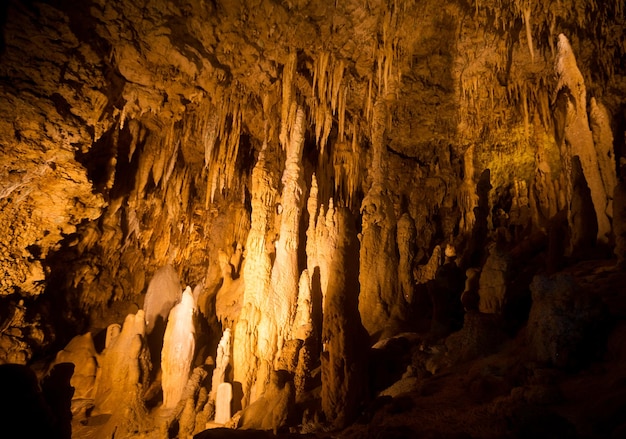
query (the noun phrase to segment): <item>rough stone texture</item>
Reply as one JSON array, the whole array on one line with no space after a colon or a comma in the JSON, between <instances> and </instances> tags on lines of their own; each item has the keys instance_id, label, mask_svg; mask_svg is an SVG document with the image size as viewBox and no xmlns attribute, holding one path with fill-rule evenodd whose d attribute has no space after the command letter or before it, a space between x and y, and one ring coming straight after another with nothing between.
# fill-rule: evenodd
<instances>
[{"instance_id":1,"label":"rough stone texture","mask_svg":"<svg viewBox=\"0 0 626 439\"><path fill-rule=\"evenodd\" d=\"M170 311L181 298L181 294L182 288L178 274L171 265L166 265L158 270L149 282L143 306L146 318L146 331L149 335L158 325L161 333L164 331Z\"/></svg>"},{"instance_id":2,"label":"rough stone texture","mask_svg":"<svg viewBox=\"0 0 626 439\"><path fill-rule=\"evenodd\" d=\"M163 408L167 410L175 408L179 402L190 375L195 349L195 327L194 323L195 303L190 286L183 293L180 303L173 307L170 313L164 337L161 360L163 399Z\"/></svg>"},{"instance_id":3,"label":"rough stone texture","mask_svg":"<svg viewBox=\"0 0 626 439\"><path fill-rule=\"evenodd\" d=\"M590 191L598 226L598 241L607 242L611 227L607 212L608 198L604 180L609 179L611 174L602 159L602 168L608 174L603 178L598 160L598 155L589 123L587 112L587 94L582 74L577 66L575 56L566 36L560 33L558 44L558 52L555 64L555 70L558 77L557 92L563 89L572 95L567 101L567 108L565 130L566 151L570 155L569 160L578 157L585 178ZM571 165L566 158L565 169L571 173Z\"/></svg>"},{"instance_id":4,"label":"rough stone texture","mask_svg":"<svg viewBox=\"0 0 626 439\"><path fill-rule=\"evenodd\" d=\"M565 274L557 274L551 277L536 276L531 284L532 298L533 302L528 321L528 340L532 353L538 361L563 368L582 367L597 355L598 340L602 335L605 316L605 311L601 302L588 292L579 287L572 276Z\"/></svg>"},{"instance_id":5,"label":"rough stone texture","mask_svg":"<svg viewBox=\"0 0 626 439\"><path fill-rule=\"evenodd\" d=\"M270 380L265 394L243 410L239 423L239 428L246 429L271 430L275 433L286 423L290 410L293 406L295 398L293 384L288 378L288 374L278 372L271 372Z\"/></svg>"},{"instance_id":6,"label":"rough stone texture","mask_svg":"<svg viewBox=\"0 0 626 439\"><path fill-rule=\"evenodd\" d=\"M145 342L145 316L141 309L136 315L128 314L120 330L115 332L109 344L98 358L98 368L96 380L94 407L90 415L112 415L104 418L107 422L97 428L98 434L103 436L115 434L130 435L142 429L146 425L150 423L142 397L145 381L150 372L148 351Z\"/></svg>"},{"instance_id":7,"label":"rough stone texture","mask_svg":"<svg viewBox=\"0 0 626 439\"><path fill-rule=\"evenodd\" d=\"M149 281L159 268L170 264L181 279L203 286L197 295L202 327L200 352L212 352L225 328L233 329L234 394L244 390L244 404L262 396L275 368L295 369L294 388L305 408L305 428L322 429L320 383L321 326L334 281L332 219L336 209L350 208L363 241L353 258L362 260L363 317L372 331L397 332L396 319L416 323L403 306L410 291L411 268L416 279L413 308L422 329L431 325L428 305L421 309L425 278L433 280L446 244L455 245L460 269L484 266L488 240L502 237L513 250L544 229L550 244L532 248L516 271L514 314L524 325L530 304L527 282L539 271L560 271L578 260L624 254L621 188L616 190L611 220L611 171L624 157L625 24L623 3L580 0L537 2L482 0L367 1L184 0L46 2L9 0L0 5L0 349L0 361L29 362L51 357L77 334L94 333L115 324L108 350L113 348L125 316L140 309ZM472 384L482 399L498 394L498 404L477 408L457 374L419 381L418 395L402 396L364 412L374 424L368 435L433 436L436 424L441 435L482 437L533 436L532 424L544 420L554 423L539 432L569 431L567 424L548 414L530 412L512 395L497 393L508 386L488 369L486 375ZM165 424L142 433L140 419L153 420L136 400L125 405L132 419L119 415L99 434L185 436L208 420L212 405L194 398L181 401ZM145 349L140 348L141 389L150 385L147 404L159 406L158 380L148 375ZM302 142L297 179L280 180L292 168L290 144L297 136ZM394 223L406 213L415 223L415 248ZM619 433L616 414L606 410L600 438ZM98 411L85 425L75 420L76 436L93 437ZM610 303L620 305L620 288L606 288ZM152 337L152 357L158 365L161 337ZM424 347L423 355L446 357L442 350ZM611 270L592 274L595 281L615 275ZM446 365L445 358L429 363L436 372ZM363 436L369 424L345 435ZM302 199L309 192L308 212L302 212ZM563 32L570 44L557 44ZM583 425L583 437L596 428ZM586 416L568 413L577 423ZM569 407L587 407L579 400Z\"/></svg>"},{"instance_id":8,"label":"rough stone texture","mask_svg":"<svg viewBox=\"0 0 626 439\"><path fill-rule=\"evenodd\" d=\"M479 311L484 313L497 314L501 314L506 299L509 277L508 273L510 262L508 255L495 242L489 246L489 256L480 274L478 294L480 298L479 305Z\"/></svg>"},{"instance_id":9,"label":"rough stone texture","mask_svg":"<svg viewBox=\"0 0 626 439\"><path fill-rule=\"evenodd\" d=\"M354 419L358 411L358 401L362 400L367 389L365 377L364 350L365 333L359 315L359 305L357 301L358 283L356 260L357 245L352 216L344 209L337 209L332 216L327 215L327 227L329 218L334 224L336 246L330 257L329 279L324 303L322 333L323 346L322 359L322 408L327 419L334 427L342 427Z\"/></svg>"},{"instance_id":10,"label":"rough stone texture","mask_svg":"<svg viewBox=\"0 0 626 439\"><path fill-rule=\"evenodd\" d=\"M215 401L217 391L220 385L226 381L226 371L230 364L231 352L231 332L229 328L226 328L218 345L215 362L215 366L212 377L211 386L211 392L209 398L210 400Z\"/></svg>"},{"instance_id":11,"label":"rough stone texture","mask_svg":"<svg viewBox=\"0 0 626 439\"><path fill-rule=\"evenodd\" d=\"M397 222L397 242L399 253L398 278L401 293L407 303L411 303L413 299L415 286L415 282L413 278L413 266L416 253L416 236L415 223L408 213L404 213Z\"/></svg>"},{"instance_id":12,"label":"rough stone texture","mask_svg":"<svg viewBox=\"0 0 626 439\"><path fill-rule=\"evenodd\" d=\"M74 337L63 350L58 352L53 364L70 363L74 364L74 370L71 378L70 383L74 390L72 399L94 399L94 395L96 375L98 366L97 361L97 354L94 345L91 333L86 334Z\"/></svg>"}]
</instances>

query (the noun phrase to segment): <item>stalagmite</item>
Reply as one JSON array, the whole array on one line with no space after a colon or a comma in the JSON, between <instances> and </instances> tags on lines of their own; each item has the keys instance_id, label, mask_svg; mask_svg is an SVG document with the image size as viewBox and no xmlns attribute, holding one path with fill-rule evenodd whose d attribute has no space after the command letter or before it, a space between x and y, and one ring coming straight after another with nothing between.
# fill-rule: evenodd
<instances>
[{"instance_id":1,"label":"stalagmite","mask_svg":"<svg viewBox=\"0 0 626 439\"><path fill-rule=\"evenodd\" d=\"M223 382L218 385L216 396L215 423L220 424L224 424L230 420L231 416L232 387L230 383Z\"/></svg>"},{"instance_id":2,"label":"stalagmite","mask_svg":"<svg viewBox=\"0 0 626 439\"><path fill-rule=\"evenodd\" d=\"M266 303L269 309L273 309L272 322L268 322L268 326L276 325L278 339L276 348L280 348L294 319L298 290L299 275L298 264L299 226L304 200L302 195L305 189L305 185L303 177L302 154L304 142L305 117L303 109L299 108L297 112L296 120L287 150L285 168L282 179L283 189L281 200L282 211L279 238L276 244L276 254L271 276L270 292ZM262 318L260 332L264 329ZM266 313L264 317L270 314Z\"/></svg>"},{"instance_id":3,"label":"stalagmite","mask_svg":"<svg viewBox=\"0 0 626 439\"><path fill-rule=\"evenodd\" d=\"M466 151L464 155L464 176L463 181L458 190L458 200L457 200L461 213L461 220L459 226L460 229L467 233L472 231L476 219L474 211L478 204L478 196L476 193L476 185L474 181L474 147L472 144Z\"/></svg>"},{"instance_id":4,"label":"stalagmite","mask_svg":"<svg viewBox=\"0 0 626 439\"><path fill-rule=\"evenodd\" d=\"M248 238L246 263L244 269L245 287L242 313L235 332L234 357L235 380L241 381L244 392L244 403L261 395L268 382L270 372L288 333L295 313L299 279L297 255L300 216L303 205L302 194L304 190L303 173L301 161L304 138L304 113L302 109L298 109L287 147L281 204L281 220L278 240L275 244L275 260L272 268L265 242L270 219L274 208L273 201L276 196L271 189L271 182L264 155L260 156L253 172L253 181L258 187L256 192L253 186L252 215L252 227ZM273 313L260 313L261 309L272 309Z\"/></svg>"},{"instance_id":5,"label":"stalagmite","mask_svg":"<svg viewBox=\"0 0 626 439\"><path fill-rule=\"evenodd\" d=\"M163 409L167 410L175 408L181 397L187 383L191 369L195 348L195 330L194 321L195 303L191 288L187 287L184 291L180 302L171 310L164 337L161 361L163 397Z\"/></svg>"},{"instance_id":6,"label":"stalagmite","mask_svg":"<svg viewBox=\"0 0 626 439\"><path fill-rule=\"evenodd\" d=\"M552 174L550 166L547 160L546 153L540 142L535 157L536 166L534 179L531 186L529 197L533 201L531 208L534 225L538 227L545 227L549 219L556 215L558 208L558 200L555 185L552 179Z\"/></svg>"},{"instance_id":7,"label":"stalagmite","mask_svg":"<svg viewBox=\"0 0 626 439\"><path fill-rule=\"evenodd\" d=\"M605 191L608 198L606 208L606 213L611 219L613 216L613 192L617 184L616 165L614 150L613 145L614 139L610 124L611 118L605 106L601 103L597 102L595 98L591 98L590 103L590 124L596 149L600 172Z\"/></svg>"},{"instance_id":8,"label":"stalagmite","mask_svg":"<svg viewBox=\"0 0 626 439\"><path fill-rule=\"evenodd\" d=\"M233 366L234 380L242 384L243 396L242 405L244 406L258 397L253 388L259 363L257 356L258 325L260 321L263 301L269 289L272 265L268 250L266 233L271 227L271 222L275 209L275 203L277 198L275 176L266 157L268 152L266 143L260 153L252 174L251 225L246 244L246 257L243 269L244 287L242 310L234 332L233 345Z\"/></svg>"},{"instance_id":9,"label":"stalagmite","mask_svg":"<svg viewBox=\"0 0 626 439\"><path fill-rule=\"evenodd\" d=\"M94 399L95 382L97 369L97 356L91 333L87 333L74 337L63 350L59 351L52 366L62 363L73 363L74 369L70 382L71 386L75 389L71 400Z\"/></svg>"},{"instance_id":10,"label":"stalagmite","mask_svg":"<svg viewBox=\"0 0 626 439\"><path fill-rule=\"evenodd\" d=\"M480 275L478 293L480 297L479 302L479 308L480 312L491 314L501 314L505 303L508 284L508 273L510 261L505 252L494 243L492 243L489 248L490 253Z\"/></svg>"},{"instance_id":11,"label":"stalagmite","mask_svg":"<svg viewBox=\"0 0 626 439\"><path fill-rule=\"evenodd\" d=\"M564 35L560 33L559 38L555 69L558 78L557 93L561 91L572 93L567 100L567 114L565 128L565 141L571 158L578 156L585 180L590 191L598 225L597 240L604 243L608 241L608 236L612 230L606 211L606 207L608 202L592 134L589 128L587 113L587 97L583 77L577 66L576 60L568 40ZM571 173L571 169L565 169Z\"/></svg>"},{"instance_id":12,"label":"stalagmite","mask_svg":"<svg viewBox=\"0 0 626 439\"><path fill-rule=\"evenodd\" d=\"M93 414L125 414L127 410L139 409L143 406L139 403L142 387L142 381L149 372L146 368L145 357L147 353L147 347L144 342L145 332L145 320L143 311L139 310L136 314L128 314L120 331L118 332L119 325L114 326L106 347L98 359L98 367Z\"/></svg>"},{"instance_id":13,"label":"stalagmite","mask_svg":"<svg viewBox=\"0 0 626 439\"><path fill-rule=\"evenodd\" d=\"M398 261L396 239L396 220L392 202L384 186L384 180L386 173L384 138L385 124L387 110L385 104L379 101L375 106L372 133L372 156L371 172L372 186L363 200L361 208L362 218L362 228L360 258L360 272L359 279L361 286L359 298L359 309L363 324L371 336L380 336L384 329L396 319L401 319L404 313L402 296L398 293L398 278L397 271Z\"/></svg>"},{"instance_id":14,"label":"stalagmite","mask_svg":"<svg viewBox=\"0 0 626 439\"><path fill-rule=\"evenodd\" d=\"M215 400L217 390L221 384L225 382L226 378L226 370L230 364L231 352L231 332L229 328L226 328L218 345L216 354L215 367L212 377L211 391L209 396L209 400Z\"/></svg>"},{"instance_id":15,"label":"stalagmite","mask_svg":"<svg viewBox=\"0 0 626 439\"><path fill-rule=\"evenodd\" d=\"M412 303L415 287L415 283L413 277L413 265L416 252L416 234L415 223L408 213L404 213L398 221L397 228L397 243L399 251L399 256L398 275L400 290L407 303Z\"/></svg>"},{"instance_id":16,"label":"stalagmite","mask_svg":"<svg viewBox=\"0 0 626 439\"><path fill-rule=\"evenodd\" d=\"M336 428L344 427L348 422L352 421L358 412L358 404L367 392L364 356L367 340L365 331L361 324L359 314L359 268L356 256L359 250L352 217L347 209L339 209L334 212L332 220L335 225L335 246L329 257L329 277L323 312L322 338L323 342L322 365L322 408L327 419Z\"/></svg>"},{"instance_id":17,"label":"stalagmite","mask_svg":"<svg viewBox=\"0 0 626 439\"><path fill-rule=\"evenodd\" d=\"M312 313L311 282L309 272L305 269L300 276L296 313L293 322L292 338L304 341L311 335L313 330Z\"/></svg>"}]
</instances>

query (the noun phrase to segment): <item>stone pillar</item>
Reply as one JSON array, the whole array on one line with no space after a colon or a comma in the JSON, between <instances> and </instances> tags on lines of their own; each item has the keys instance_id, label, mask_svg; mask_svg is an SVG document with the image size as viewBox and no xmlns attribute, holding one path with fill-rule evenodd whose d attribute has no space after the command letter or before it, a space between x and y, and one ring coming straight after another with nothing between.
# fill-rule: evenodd
<instances>
[{"instance_id":1,"label":"stone pillar","mask_svg":"<svg viewBox=\"0 0 626 439\"><path fill-rule=\"evenodd\" d=\"M220 424L224 424L231 419L232 384L226 382L222 382L218 387L216 392L215 415L215 423Z\"/></svg>"}]
</instances>

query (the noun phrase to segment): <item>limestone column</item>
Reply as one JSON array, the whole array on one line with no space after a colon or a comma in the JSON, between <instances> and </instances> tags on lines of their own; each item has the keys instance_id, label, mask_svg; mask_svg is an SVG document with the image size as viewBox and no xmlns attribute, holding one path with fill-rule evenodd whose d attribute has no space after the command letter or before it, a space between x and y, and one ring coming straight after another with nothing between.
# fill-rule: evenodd
<instances>
[{"instance_id":1,"label":"limestone column","mask_svg":"<svg viewBox=\"0 0 626 439\"><path fill-rule=\"evenodd\" d=\"M403 302L398 290L398 279L397 268L399 263L397 254L396 237L396 220L393 204L387 193L384 182L386 173L384 135L387 110L385 104L379 100L374 109L372 136L372 146L373 154L370 177L373 183L362 203L361 209L362 219L362 229L360 255L360 283L359 310L363 324L371 336L380 335L394 317L401 317Z\"/></svg>"},{"instance_id":2,"label":"limestone column","mask_svg":"<svg viewBox=\"0 0 626 439\"><path fill-rule=\"evenodd\" d=\"M180 400L190 375L195 348L195 330L193 318L195 310L195 303L191 288L187 287L183 293L181 301L171 310L165 333L161 358L163 401L163 409L174 409Z\"/></svg>"},{"instance_id":3,"label":"limestone column","mask_svg":"<svg viewBox=\"0 0 626 439\"><path fill-rule=\"evenodd\" d=\"M606 210L608 199L599 165L595 146L587 115L586 90L583 77L577 66L576 60L566 35L560 34L559 38L555 69L558 78L557 91L566 90L569 94L566 102L567 110L565 125L565 141L570 161L572 157L578 156L587 185L589 188L598 225L597 240L601 242L607 242L612 228ZM572 173L571 167L566 159L566 171ZM570 182L570 188L574 185Z\"/></svg>"},{"instance_id":4,"label":"limestone column","mask_svg":"<svg viewBox=\"0 0 626 439\"><path fill-rule=\"evenodd\" d=\"M325 295L322 329L323 351L321 356L322 368L322 408L327 420L336 428L341 428L354 419L358 413L358 405L367 396L367 375L365 371L365 360L364 352L368 345L367 335L360 321L358 305L359 284L358 243L354 226L354 220L346 208L334 211L333 222L336 226L334 233L334 248L329 266L328 286Z\"/></svg>"}]
</instances>

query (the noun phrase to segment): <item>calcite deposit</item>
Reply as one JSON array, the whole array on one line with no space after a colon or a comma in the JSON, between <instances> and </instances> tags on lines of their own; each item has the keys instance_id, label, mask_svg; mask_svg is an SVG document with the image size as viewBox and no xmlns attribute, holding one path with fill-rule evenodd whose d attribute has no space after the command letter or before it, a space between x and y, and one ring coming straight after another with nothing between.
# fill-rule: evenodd
<instances>
[{"instance_id":1,"label":"calcite deposit","mask_svg":"<svg viewBox=\"0 0 626 439\"><path fill-rule=\"evenodd\" d=\"M0 367L0 418L0 425L23 428L31 412L53 437L212 437L223 434L308 434L338 437L624 437L626 299L624 295L626 244L626 8L620 0L344 0L159 0L129 1L7 0L0 7Z\"/></svg>"}]
</instances>

